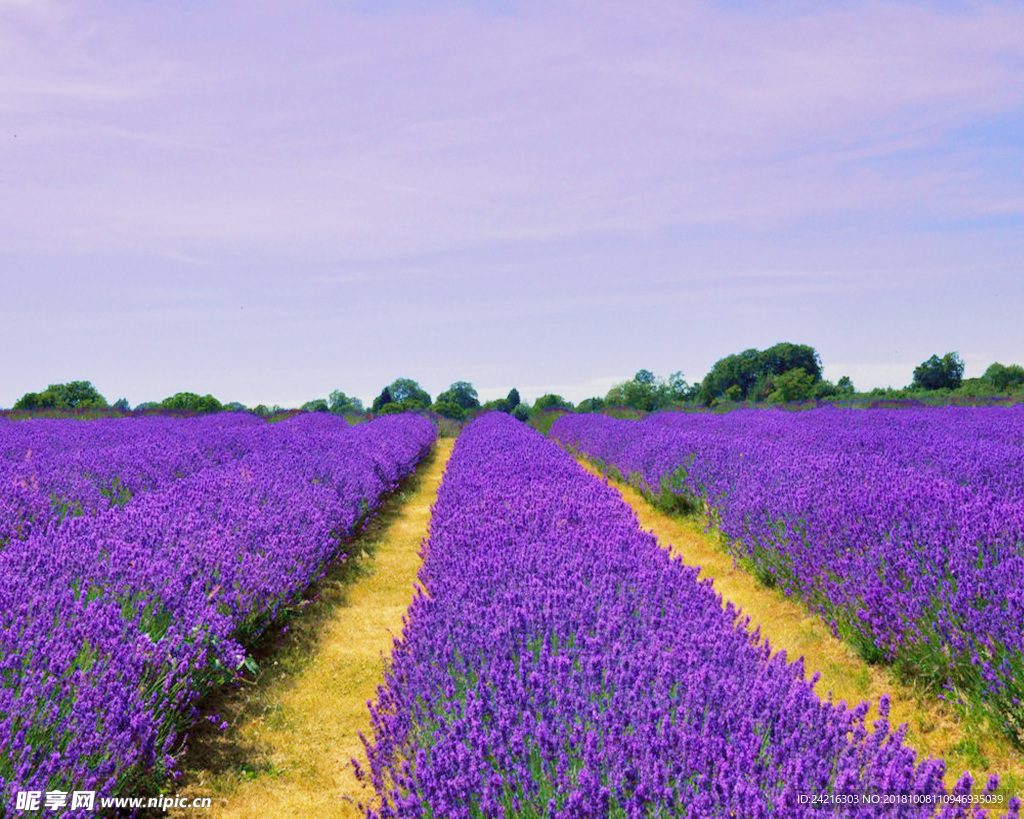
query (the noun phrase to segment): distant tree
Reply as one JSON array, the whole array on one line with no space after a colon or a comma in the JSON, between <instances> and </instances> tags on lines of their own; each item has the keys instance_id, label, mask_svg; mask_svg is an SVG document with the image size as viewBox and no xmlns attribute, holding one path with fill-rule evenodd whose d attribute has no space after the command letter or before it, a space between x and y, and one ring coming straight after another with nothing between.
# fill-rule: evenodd
<instances>
[{"instance_id":1,"label":"distant tree","mask_svg":"<svg viewBox=\"0 0 1024 819\"><path fill-rule=\"evenodd\" d=\"M364 408L362 402L359 398L347 396L344 392L336 390L330 393L329 400L329 410L333 413L337 414L356 413L364 413Z\"/></svg>"},{"instance_id":2,"label":"distant tree","mask_svg":"<svg viewBox=\"0 0 1024 819\"><path fill-rule=\"evenodd\" d=\"M122 412L126 413L131 411L130 404L126 398L120 398L112 405L112 409Z\"/></svg>"},{"instance_id":3,"label":"distant tree","mask_svg":"<svg viewBox=\"0 0 1024 819\"><path fill-rule=\"evenodd\" d=\"M402 404L393 401L381 406L377 412L378 415L383 415L398 414L406 411L407 408Z\"/></svg>"},{"instance_id":4,"label":"distant tree","mask_svg":"<svg viewBox=\"0 0 1024 819\"><path fill-rule=\"evenodd\" d=\"M516 388L512 388L509 392L505 400L506 400L508 411L511 412L521 403L520 394Z\"/></svg>"},{"instance_id":5,"label":"distant tree","mask_svg":"<svg viewBox=\"0 0 1024 819\"><path fill-rule=\"evenodd\" d=\"M605 399L598 397L586 398L578 404L576 408L576 412L581 413L591 413L600 412L604 409L605 403Z\"/></svg>"},{"instance_id":6,"label":"distant tree","mask_svg":"<svg viewBox=\"0 0 1024 819\"><path fill-rule=\"evenodd\" d=\"M525 422L529 420L531 413L530 407L523 403L518 403L512 410L510 414L518 420Z\"/></svg>"},{"instance_id":7,"label":"distant tree","mask_svg":"<svg viewBox=\"0 0 1024 819\"><path fill-rule=\"evenodd\" d=\"M223 409L226 411L235 412L247 412L248 408L240 402L235 401L224 405Z\"/></svg>"},{"instance_id":8,"label":"distant tree","mask_svg":"<svg viewBox=\"0 0 1024 819\"><path fill-rule=\"evenodd\" d=\"M836 384L837 393L841 395L851 395L855 394L855 389L852 381L849 376L843 375Z\"/></svg>"},{"instance_id":9,"label":"distant tree","mask_svg":"<svg viewBox=\"0 0 1024 819\"><path fill-rule=\"evenodd\" d=\"M467 409L442 394L432 406L432 410L439 415L448 418L455 420L461 420L465 418L467 414Z\"/></svg>"},{"instance_id":10,"label":"distant tree","mask_svg":"<svg viewBox=\"0 0 1024 819\"><path fill-rule=\"evenodd\" d=\"M375 398L372 404L372 411L375 413L380 413L385 406L393 403L393 398L389 387L385 387L377 398Z\"/></svg>"},{"instance_id":11,"label":"distant tree","mask_svg":"<svg viewBox=\"0 0 1024 819\"><path fill-rule=\"evenodd\" d=\"M949 352L941 358L935 355L917 367L914 371L911 389L933 390L942 389L954 390L960 386L963 377L964 365L957 352Z\"/></svg>"},{"instance_id":12,"label":"distant tree","mask_svg":"<svg viewBox=\"0 0 1024 819\"><path fill-rule=\"evenodd\" d=\"M657 378L648 370L642 369L629 381L623 382L612 387L605 398L604 405L609 406L621 406L647 412L663 409L673 404L685 402L690 396L690 389L679 371L671 374L667 379Z\"/></svg>"},{"instance_id":13,"label":"distant tree","mask_svg":"<svg viewBox=\"0 0 1024 819\"><path fill-rule=\"evenodd\" d=\"M191 392L180 392L160 402L160 408L164 409L191 413L206 414L220 412L223 408L219 401L211 395L200 396Z\"/></svg>"},{"instance_id":14,"label":"distant tree","mask_svg":"<svg viewBox=\"0 0 1024 819\"><path fill-rule=\"evenodd\" d=\"M666 392L668 398L671 403L681 403L692 400L695 396L696 392L696 388L688 384L685 380L681 371L676 371L669 376L665 383Z\"/></svg>"},{"instance_id":15,"label":"distant tree","mask_svg":"<svg viewBox=\"0 0 1024 819\"><path fill-rule=\"evenodd\" d=\"M324 399L314 399L302 405L301 410L304 412L329 412L328 402Z\"/></svg>"},{"instance_id":16,"label":"distant tree","mask_svg":"<svg viewBox=\"0 0 1024 819\"><path fill-rule=\"evenodd\" d=\"M398 378L389 385L389 389L392 401L403 405L407 408L428 408L432 403L431 397L416 381L406 378Z\"/></svg>"},{"instance_id":17,"label":"distant tree","mask_svg":"<svg viewBox=\"0 0 1024 819\"><path fill-rule=\"evenodd\" d=\"M1004 365L996 361L985 372L982 379L998 392L1007 392L1024 385L1024 367L1018 364Z\"/></svg>"},{"instance_id":18,"label":"distant tree","mask_svg":"<svg viewBox=\"0 0 1024 819\"><path fill-rule=\"evenodd\" d=\"M565 400L562 396L555 394L545 394L535 401L533 407L534 412L539 412L550 409L562 409L571 411L573 407L572 403Z\"/></svg>"},{"instance_id":19,"label":"distant tree","mask_svg":"<svg viewBox=\"0 0 1024 819\"><path fill-rule=\"evenodd\" d=\"M695 395L701 403L708 405L717 400L764 400L774 389L774 379L791 370L802 369L816 383L821 380L821 363L817 352L812 346L787 343L780 343L763 351L752 348L717 361L704 379Z\"/></svg>"},{"instance_id":20,"label":"distant tree","mask_svg":"<svg viewBox=\"0 0 1024 819\"><path fill-rule=\"evenodd\" d=\"M63 384L51 384L42 393L27 393L15 403L14 408L24 410L47 409L68 410L98 408L106 408L108 405L105 398L97 391L90 381L74 381Z\"/></svg>"},{"instance_id":21,"label":"distant tree","mask_svg":"<svg viewBox=\"0 0 1024 819\"><path fill-rule=\"evenodd\" d=\"M766 399L768 403L779 403L792 401L805 400L812 397L815 387L814 377L801 367L789 370L774 378L771 384L772 390Z\"/></svg>"},{"instance_id":22,"label":"distant tree","mask_svg":"<svg viewBox=\"0 0 1024 819\"><path fill-rule=\"evenodd\" d=\"M256 406L253 410L254 414L265 418L271 415L271 409L265 405L261 403Z\"/></svg>"},{"instance_id":23,"label":"distant tree","mask_svg":"<svg viewBox=\"0 0 1024 819\"><path fill-rule=\"evenodd\" d=\"M437 397L436 404L440 404L444 402L452 403L458 406L464 410L471 410L479 408L480 404L478 394L475 388L470 383L463 381L459 381L450 385L448 389Z\"/></svg>"}]
</instances>

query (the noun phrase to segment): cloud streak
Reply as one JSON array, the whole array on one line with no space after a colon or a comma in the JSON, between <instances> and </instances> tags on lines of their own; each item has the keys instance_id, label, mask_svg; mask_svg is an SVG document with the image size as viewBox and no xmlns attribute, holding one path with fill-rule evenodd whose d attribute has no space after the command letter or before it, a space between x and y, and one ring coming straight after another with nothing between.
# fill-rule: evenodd
<instances>
[{"instance_id":1,"label":"cloud streak","mask_svg":"<svg viewBox=\"0 0 1024 819\"><path fill-rule=\"evenodd\" d=\"M957 13L915 5L866 3L798 14L729 11L713 4L545 3L516 5L514 13L491 15L458 5L377 15L299 5L287 13L270 5L190 4L183 10L107 2L96 16L77 3L8 9L1 99L20 142L6 149L7 183L18 199L5 205L6 243L29 250L58 241L71 251L149 242L180 242L182 252L211 247L230 253L237 242L289 253L302 246L331 255L413 252L499 241L548 241L592 233L640 233L680 225L726 224L745 229L834 213L934 216L938 199L946 217L956 214L954 194L969 194L973 213L1006 209L1008 200L982 163L938 154L943 138L979 118L1020 111L1024 94L1024 12L1009 6L983 6ZM185 26L205 32L195 43L179 38ZM886 159L918 156L895 172ZM9 25L27 15L45 23Z\"/></svg>"}]
</instances>

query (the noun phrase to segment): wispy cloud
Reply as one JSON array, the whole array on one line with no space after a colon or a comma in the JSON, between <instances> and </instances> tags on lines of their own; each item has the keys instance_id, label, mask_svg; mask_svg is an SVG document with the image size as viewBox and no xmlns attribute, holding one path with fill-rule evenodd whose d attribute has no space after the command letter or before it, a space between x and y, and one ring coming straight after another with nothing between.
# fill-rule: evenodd
<instances>
[{"instance_id":1,"label":"wispy cloud","mask_svg":"<svg viewBox=\"0 0 1024 819\"><path fill-rule=\"evenodd\" d=\"M1024 96L1024 11L1009 5L978 5L956 12L920 4L862 3L812 7L803 13L743 12L710 3L525 3L496 16L458 5L375 14L300 4L287 11L269 5L196 3L183 7L49 2L4 7L0 100L20 141L1 153L8 168L5 241L18 245L119 246L145 235L197 247L259 244L282 253L312 246L333 254L386 254L512 240L545 241L589 233L644 232L677 225L728 224L743 229L832 214L929 215L940 200L950 210L950 190L973 193L972 208L997 208L1007 197L995 194L983 166L935 152L949 132L984 117L1020 110ZM200 33L191 41L178 36L188 24ZM63 179L59 202L54 203L53 178ZM893 168L886 159L916 157Z\"/></svg>"}]
</instances>

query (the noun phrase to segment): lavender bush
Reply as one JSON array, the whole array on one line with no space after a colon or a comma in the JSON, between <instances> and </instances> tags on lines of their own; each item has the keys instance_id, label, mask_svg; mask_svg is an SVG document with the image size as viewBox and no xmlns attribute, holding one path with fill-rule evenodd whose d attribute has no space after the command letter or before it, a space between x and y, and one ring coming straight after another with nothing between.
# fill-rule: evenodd
<instances>
[{"instance_id":1,"label":"lavender bush","mask_svg":"<svg viewBox=\"0 0 1024 819\"><path fill-rule=\"evenodd\" d=\"M867 707L821 702L801 669L745 627L693 568L667 556L611 488L585 474L565 452L507 415L493 413L471 423L456 443L433 513L418 592L372 711L373 736L366 741L369 767L360 774L375 787L379 801L366 815L378 817L833 816L967 816L958 809L909 804L909 800L942 796L944 764L936 759L919 762L903 742L903 729L889 730L886 700L871 732L863 725ZM903 805L810 805L802 795L904 794ZM969 793L972 782L965 776L954 792Z\"/></svg>"},{"instance_id":2,"label":"lavender bush","mask_svg":"<svg viewBox=\"0 0 1024 819\"><path fill-rule=\"evenodd\" d=\"M434 440L434 429L428 420L407 414L352 427L331 415L309 414L272 425L248 416L218 416L184 420L163 418L0 423L0 502L4 516L0 536L0 792L0 816L13 812L15 791L94 790L101 796L155 790L173 769L198 698L212 686L233 678L245 659L245 644L324 571L360 523L415 465Z\"/></svg>"},{"instance_id":3,"label":"lavender bush","mask_svg":"<svg viewBox=\"0 0 1024 819\"><path fill-rule=\"evenodd\" d=\"M651 493L673 493L704 501L742 560L762 579L802 598L825 615L835 632L851 642L867 660L893 662L902 672L922 678L981 713L987 713L1019 745L1024 740L1024 406L976 408L951 407L873 411L829 409L806 412L739 411L727 414L660 414L636 423L597 416L564 416L553 426L552 437L620 471Z\"/></svg>"}]
</instances>

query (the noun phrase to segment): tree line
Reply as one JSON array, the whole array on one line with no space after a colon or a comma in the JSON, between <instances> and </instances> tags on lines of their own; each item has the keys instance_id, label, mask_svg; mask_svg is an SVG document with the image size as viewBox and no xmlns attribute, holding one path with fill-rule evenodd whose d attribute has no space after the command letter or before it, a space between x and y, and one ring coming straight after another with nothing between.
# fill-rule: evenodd
<instances>
[{"instance_id":1,"label":"tree line","mask_svg":"<svg viewBox=\"0 0 1024 819\"><path fill-rule=\"evenodd\" d=\"M964 363L957 352L932 356L915 368L911 384L901 389L885 388L859 394L848 376L833 383L823 378L820 356L812 346L782 342L764 350L750 349L719 359L701 381L690 385L679 370L666 377L657 377L648 369L640 369L633 378L615 385L605 395L588 398L575 405L556 394L545 394L529 405L513 387L506 397L482 403L472 383L457 380L434 399L412 378L399 378L384 387L368 409L360 399L335 389L326 397L307 401L298 411L334 413L354 420L370 414L379 415L410 411L427 411L457 422L487 410L506 412L526 422L548 410L599 412L622 408L641 412L690 407L726 407L753 404L781 404L811 400L840 402L868 398L906 398L1009 397L1024 401L1024 366L994 362L979 379L963 379ZM15 403L13 410L29 412L126 413L165 412L200 414L227 411L249 411L265 417L296 411L261 404L250 408L238 402L223 404L213 396L181 391L158 402L146 402L132 408L123 397L110 405L89 381L77 381L49 385L44 391L27 393Z\"/></svg>"}]
</instances>

